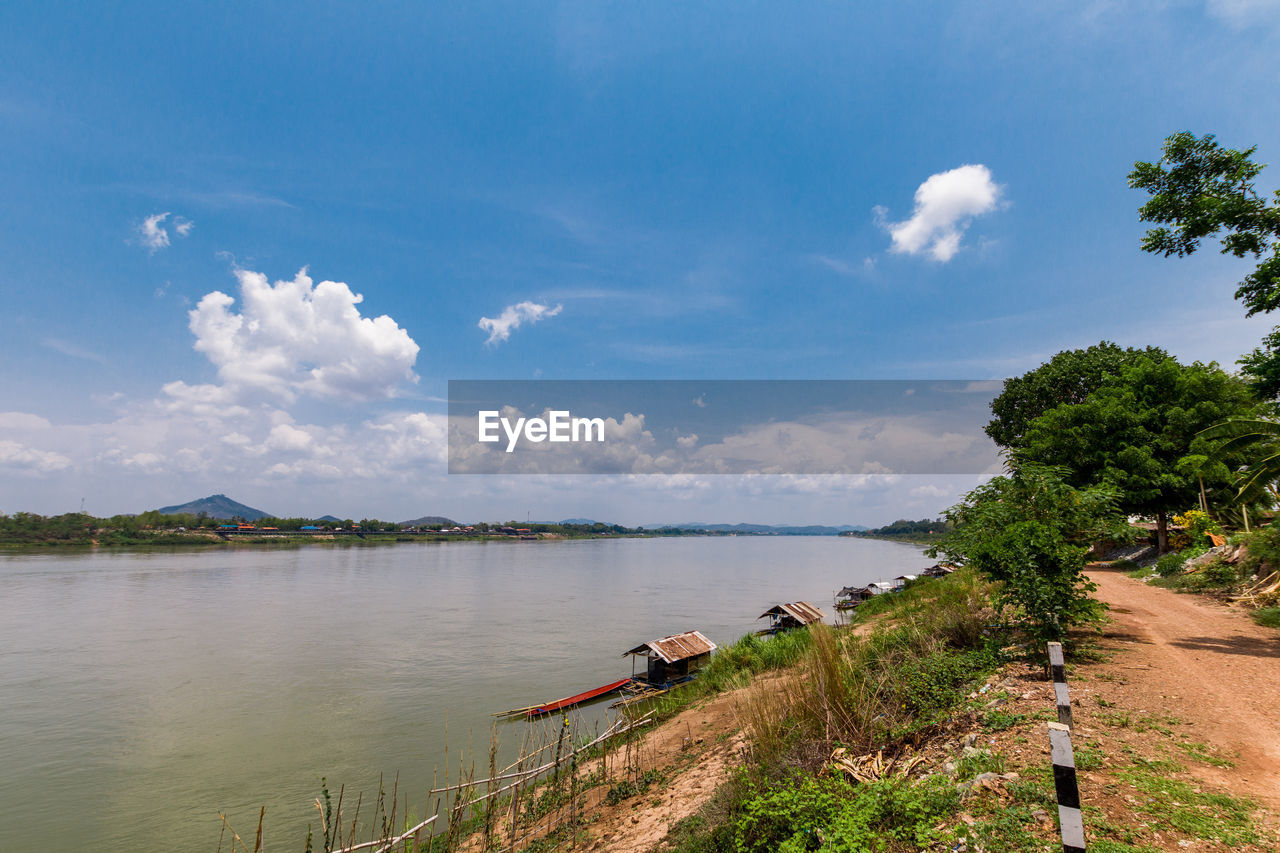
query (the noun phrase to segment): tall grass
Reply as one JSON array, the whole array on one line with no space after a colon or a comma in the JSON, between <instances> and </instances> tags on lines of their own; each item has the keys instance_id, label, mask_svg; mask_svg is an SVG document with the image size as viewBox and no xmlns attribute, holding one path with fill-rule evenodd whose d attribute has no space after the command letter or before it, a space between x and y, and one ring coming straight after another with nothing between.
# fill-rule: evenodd
<instances>
[{"instance_id":1,"label":"tall grass","mask_svg":"<svg viewBox=\"0 0 1280 853\"><path fill-rule=\"evenodd\" d=\"M937 723L962 697L968 685L994 668L998 662L994 644L985 635L992 616L982 582L966 572L943 581L916 584L876 605L886 622L869 633L843 632L821 625L809 628L810 641L796 668L777 681L759 684L748 693L741 709L759 760L764 765L782 763L807 765L825 758L838 745L865 752Z\"/></svg>"}]
</instances>

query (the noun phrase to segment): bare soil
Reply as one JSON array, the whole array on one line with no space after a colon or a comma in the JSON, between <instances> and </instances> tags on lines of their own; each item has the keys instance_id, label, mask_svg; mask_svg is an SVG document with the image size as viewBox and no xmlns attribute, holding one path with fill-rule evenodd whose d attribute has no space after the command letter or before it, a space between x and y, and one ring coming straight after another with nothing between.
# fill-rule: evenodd
<instances>
[{"instance_id":1,"label":"bare soil","mask_svg":"<svg viewBox=\"0 0 1280 853\"><path fill-rule=\"evenodd\" d=\"M1235 770L1206 772L1234 794L1247 796L1275 810L1280 810L1280 632L1255 624L1244 611L1199 595L1179 594L1129 578L1120 571L1095 566L1087 573L1099 586L1096 596L1111 606L1112 622L1105 635L1120 651L1113 668L1124 680L1117 700L1151 712L1162 712L1184 721L1200 740L1237 756Z\"/></svg>"}]
</instances>

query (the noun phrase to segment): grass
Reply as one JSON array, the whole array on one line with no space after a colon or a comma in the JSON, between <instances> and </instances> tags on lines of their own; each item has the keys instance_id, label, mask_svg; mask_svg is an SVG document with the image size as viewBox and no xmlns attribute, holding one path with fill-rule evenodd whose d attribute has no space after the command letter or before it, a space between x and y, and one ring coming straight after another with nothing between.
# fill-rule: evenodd
<instances>
[{"instance_id":1,"label":"grass","mask_svg":"<svg viewBox=\"0 0 1280 853\"><path fill-rule=\"evenodd\" d=\"M1214 840L1230 846L1261 843L1262 839L1251 818L1255 805L1246 799L1200 790L1186 782L1169 778L1163 772L1146 767L1137 767L1119 774L1120 779L1133 786L1142 795L1130 805L1155 830L1181 833L1195 838Z\"/></svg>"},{"instance_id":2,"label":"grass","mask_svg":"<svg viewBox=\"0 0 1280 853\"><path fill-rule=\"evenodd\" d=\"M1257 609L1251 612L1251 616L1256 623L1265 627L1280 629L1280 607L1267 607Z\"/></svg>"},{"instance_id":3,"label":"grass","mask_svg":"<svg viewBox=\"0 0 1280 853\"><path fill-rule=\"evenodd\" d=\"M1182 750L1187 756L1196 761L1213 766L1223 768L1234 768L1234 762L1217 754L1214 748L1201 742L1185 741L1177 744L1178 748Z\"/></svg>"},{"instance_id":4,"label":"grass","mask_svg":"<svg viewBox=\"0 0 1280 853\"><path fill-rule=\"evenodd\" d=\"M748 691L742 703L742 717L751 737L752 755L748 765L700 813L679 823L665 839L670 849L682 852L833 849L916 849L944 841L942 828L960 807L955 778L940 774L910 781L894 776L854 785L842 774L824 770L834 747L845 747L851 755L865 754L926 735L951 714L967 707L965 696L1002 662L994 638L988 637L991 614L987 587L971 573L959 572L947 578L913 583L902 591L866 602L856 613L858 622L878 621L870 632L841 632L822 625L809 629L807 647L795 650L795 662L781 678ZM728 650L709 683L736 685L739 672L764 669L755 640L748 637ZM961 779L1004 770L1004 759L989 753L975 753L957 763Z\"/></svg>"}]
</instances>

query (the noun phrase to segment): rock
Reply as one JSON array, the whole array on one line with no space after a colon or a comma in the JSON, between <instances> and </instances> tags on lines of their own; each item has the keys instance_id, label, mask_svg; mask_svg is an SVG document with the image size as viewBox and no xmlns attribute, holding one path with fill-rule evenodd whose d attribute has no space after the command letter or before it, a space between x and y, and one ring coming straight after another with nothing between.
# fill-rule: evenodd
<instances>
[{"instance_id":1,"label":"rock","mask_svg":"<svg viewBox=\"0 0 1280 853\"><path fill-rule=\"evenodd\" d=\"M962 742L964 747L971 747L975 744L978 737L977 733L970 733L965 735Z\"/></svg>"},{"instance_id":2,"label":"rock","mask_svg":"<svg viewBox=\"0 0 1280 853\"><path fill-rule=\"evenodd\" d=\"M953 762L946 762L943 766L943 772L948 775L954 775L957 770L957 765Z\"/></svg>"}]
</instances>

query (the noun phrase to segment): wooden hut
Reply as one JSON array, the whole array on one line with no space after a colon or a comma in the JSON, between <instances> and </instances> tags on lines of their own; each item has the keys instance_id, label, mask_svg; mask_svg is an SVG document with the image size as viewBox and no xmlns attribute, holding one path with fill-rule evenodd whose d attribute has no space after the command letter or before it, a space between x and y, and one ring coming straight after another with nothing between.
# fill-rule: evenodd
<instances>
[{"instance_id":1,"label":"wooden hut","mask_svg":"<svg viewBox=\"0 0 1280 853\"><path fill-rule=\"evenodd\" d=\"M920 572L922 577L939 578L950 574L955 571L955 567L943 563L939 563Z\"/></svg>"},{"instance_id":2,"label":"wooden hut","mask_svg":"<svg viewBox=\"0 0 1280 853\"><path fill-rule=\"evenodd\" d=\"M871 593L864 587L858 587L846 586L836 593L836 602L835 606L838 611L845 611L855 609L857 605L871 597Z\"/></svg>"},{"instance_id":3,"label":"wooden hut","mask_svg":"<svg viewBox=\"0 0 1280 853\"><path fill-rule=\"evenodd\" d=\"M700 667L707 662L716 645L698 631L690 631L644 643L622 654L647 659L646 670L644 676L635 676L633 667L633 677L641 677L652 685L665 685L686 680Z\"/></svg>"},{"instance_id":4,"label":"wooden hut","mask_svg":"<svg viewBox=\"0 0 1280 853\"><path fill-rule=\"evenodd\" d=\"M759 618L769 618L771 622L768 631L772 633L805 626L817 622L821 622L825 617L824 613L809 602L801 601L798 602L779 604L766 611Z\"/></svg>"}]
</instances>

